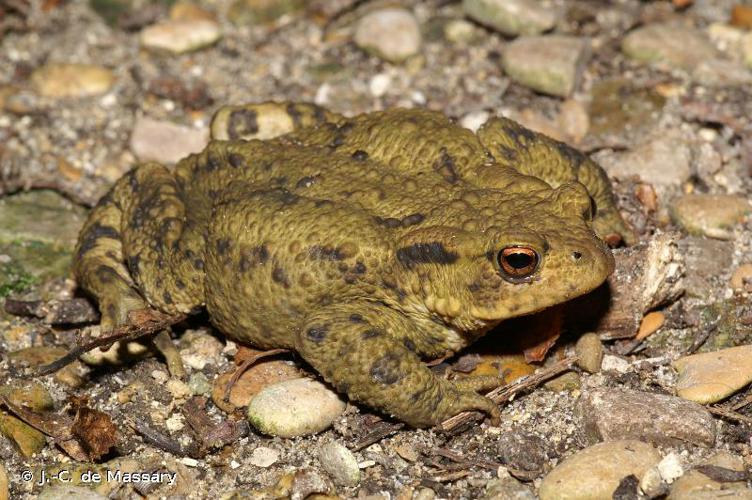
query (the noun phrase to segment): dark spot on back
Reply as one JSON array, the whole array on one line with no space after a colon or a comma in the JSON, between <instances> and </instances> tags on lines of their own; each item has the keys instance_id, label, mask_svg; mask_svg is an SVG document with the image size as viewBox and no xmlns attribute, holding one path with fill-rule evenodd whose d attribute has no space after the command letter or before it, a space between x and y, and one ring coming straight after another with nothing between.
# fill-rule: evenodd
<instances>
[{"instance_id":1,"label":"dark spot on back","mask_svg":"<svg viewBox=\"0 0 752 500\"><path fill-rule=\"evenodd\" d=\"M481 290L481 286L479 283L475 282L471 283L466 287L473 293L480 291Z\"/></svg>"},{"instance_id":2,"label":"dark spot on back","mask_svg":"<svg viewBox=\"0 0 752 500\"><path fill-rule=\"evenodd\" d=\"M100 265L95 269L95 274L97 278L101 283L105 284L114 282L116 279L120 279L118 273L110 267L106 265Z\"/></svg>"},{"instance_id":3,"label":"dark spot on back","mask_svg":"<svg viewBox=\"0 0 752 500\"><path fill-rule=\"evenodd\" d=\"M404 217L401 221L401 225L405 227L418 224L422 222L425 218L424 214L416 213Z\"/></svg>"},{"instance_id":4,"label":"dark spot on back","mask_svg":"<svg viewBox=\"0 0 752 500\"><path fill-rule=\"evenodd\" d=\"M411 339L407 338L403 338L403 344L409 351L414 352L416 351L416 346L414 342Z\"/></svg>"},{"instance_id":5,"label":"dark spot on back","mask_svg":"<svg viewBox=\"0 0 752 500\"><path fill-rule=\"evenodd\" d=\"M533 131L519 125L512 123L506 122L503 126L504 132L521 147L526 147L535 140L536 135Z\"/></svg>"},{"instance_id":6,"label":"dark spot on back","mask_svg":"<svg viewBox=\"0 0 752 500\"><path fill-rule=\"evenodd\" d=\"M315 176L305 176L298 180L296 184L296 188L300 189L310 187L315 181Z\"/></svg>"},{"instance_id":7,"label":"dark spot on back","mask_svg":"<svg viewBox=\"0 0 752 500\"><path fill-rule=\"evenodd\" d=\"M409 269L415 265L429 263L446 265L454 263L458 258L458 254L447 250L441 242L429 242L427 243L418 243L398 249L396 254L398 260L401 264Z\"/></svg>"},{"instance_id":8,"label":"dark spot on back","mask_svg":"<svg viewBox=\"0 0 752 500\"><path fill-rule=\"evenodd\" d=\"M280 284L285 288L290 288L290 283L286 273L281 267L275 267L272 272L272 279L276 282Z\"/></svg>"},{"instance_id":9,"label":"dark spot on back","mask_svg":"<svg viewBox=\"0 0 752 500\"><path fill-rule=\"evenodd\" d=\"M243 136L247 135L256 134L259 130L256 110L240 109L231 112L228 123L227 130L229 138L233 140L236 140Z\"/></svg>"},{"instance_id":10,"label":"dark spot on back","mask_svg":"<svg viewBox=\"0 0 752 500\"><path fill-rule=\"evenodd\" d=\"M221 159L217 157L213 152L208 152L206 156L205 170L208 172L212 172L221 168L222 164Z\"/></svg>"},{"instance_id":11,"label":"dark spot on back","mask_svg":"<svg viewBox=\"0 0 752 500\"><path fill-rule=\"evenodd\" d=\"M365 323L365 321L361 314L354 313L350 315L349 320L354 323Z\"/></svg>"},{"instance_id":12,"label":"dark spot on back","mask_svg":"<svg viewBox=\"0 0 752 500\"><path fill-rule=\"evenodd\" d=\"M127 265L130 272L134 277L138 275L140 271L139 269L140 259L140 255L130 255L127 260Z\"/></svg>"},{"instance_id":13,"label":"dark spot on back","mask_svg":"<svg viewBox=\"0 0 752 500\"><path fill-rule=\"evenodd\" d=\"M201 259L199 258L194 260L194 267L199 270L203 270L204 268L204 261Z\"/></svg>"},{"instance_id":14,"label":"dark spot on back","mask_svg":"<svg viewBox=\"0 0 752 500\"><path fill-rule=\"evenodd\" d=\"M354 160L359 161L363 161L368 160L369 156L367 152L363 150L356 150L351 156Z\"/></svg>"},{"instance_id":15,"label":"dark spot on back","mask_svg":"<svg viewBox=\"0 0 752 500\"><path fill-rule=\"evenodd\" d=\"M375 215L374 220L377 224L384 226L388 228L394 228L401 227L402 221L399 219L391 217L387 218L383 218Z\"/></svg>"},{"instance_id":16,"label":"dark spot on back","mask_svg":"<svg viewBox=\"0 0 752 500\"><path fill-rule=\"evenodd\" d=\"M289 103L286 108L287 113L291 118L296 129L301 127L302 123L302 114L297 108L296 103Z\"/></svg>"},{"instance_id":17,"label":"dark spot on back","mask_svg":"<svg viewBox=\"0 0 752 500\"><path fill-rule=\"evenodd\" d=\"M315 245L308 248L308 253L311 258L321 260L340 261L346 259L342 252L335 248L328 246Z\"/></svg>"},{"instance_id":18,"label":"dark spot on back","mask_svg":"<svg viewBox=\"0 0 752 500\"><path fill-rule=\"evenodd\" d=\"M353 272L356 274L363 274L365 273L367 269L366 265L362 262L358 261L353 268Z\"/></svg>"},{"instance_id":19,"label":"dark spot on back","mask_svg":"<svg viewBox=\"0 0 752 500\"><path fill-rule=\"evenodd\" d=\"M85 232L81 239L78 252L79 257L87 253L97 245L99 239L106 238L120 240L120 234L114 227L103 225L97 221Z\"/></svg>"},{"instance_id":20,"label":"dark spot on back","mask_svg":"<svg viewBox=\"0 0 752 500\"><path fill-rule=\"evenodd\" d=\"M221 256L226 255L229 250L231 246L231 240L228 238L219 238L216 243L216 247L217 253Z\"/></svg>"},{"instance_id":21,"label":"dark spot on back","mask_svg":"<svg viewBox=\"0 0 752 500\"><path fill-rule=\"evenodd\" d=\"M515 150L507 146L499 145L498 150L502 158L509 162L513 162L518 160L518 152Z\"/></svg>"},{"instance_id":22,"label":"dark spot on back","mask_svg":"<svg viewBox=\"0 0 752 500\"><path fill-rule=\"evenodd\" d=\"M269 257L269 253L266 246L264 244L241 250L240 265L240 271L245 272L252 268L266 263Z\"/></svg>"},{"instance_id":23,"label":"dark spot on back","mask_svg":"<svg viewBox=\"0 0 752 500\"><path fill-rule=\"evenodd\" d=\"M316 343L320 343L326 338L328 331L328 327L325 325L321 326L317 326L309 328L306 332L306 338Z\"/></svg>"},{"instance_id":24,"label":"dark spot on back","mask_svg":"<svg viewBox=\"0 0 752 500\"><path fill-rule=\"evenodd\" d=\"M402 379L404 375L401 370L399 355L393 353L389 353L376 360L372 365L370 371L371 378L377 382L386 385L391 385Z\"/></svg>"},{"instance_id":25,"label":"dark spot on back","mask_svg":"<svg viewBox=\"0 0 752 500\"><path fill-rule=\"evenodd\" d=\"M230 165L234 168L245 168L247 167L245 159L241 154L233 153L228 156L228 161Z\"/></svg>"},{"instance_id":26,"label":"dark spot on back","mask_svg":"<svg viewBox=\"0 0 752 500\"><path fill-rule=\"evenodd\" d=\"M434 168L448 183L453 184L457 182L459 178L457 172L454 158L447 152L446 148L441 148L440 153L440 157L434 166Z\"/></svg>"},{"instance_id":27,"label":"dark spot on back","mask_svg":"<svg viewBox=\"0 0 752 500\"><path fill-rule=\"evenodd\" d=\"M165 304L173 304L173 300L170 293L167 291L166 290L163 294L163 300Z\"/></svg>"},{"instance_id":28,"label":"dark spot on back","mask_svg":"<svg viewBox=\"0 0 752 500\"><path fill-rule=\"evenodd\" d=\"M377 329L369 329L362 332L361 337L364 340L378 337L382 335L382 331L381 331Z\"/></svg>"},{"instance_id":29,"label":"dark spot on back","mask_svg":"<svg viewBox=\"0 0 752 500\"><path fill-rule=\"evenodd\" d=\"M185 284L182 280L178 279L175 282L176 289L177 288L181 290L185 289L186 285Z\"/></svg>"}]
</instances>

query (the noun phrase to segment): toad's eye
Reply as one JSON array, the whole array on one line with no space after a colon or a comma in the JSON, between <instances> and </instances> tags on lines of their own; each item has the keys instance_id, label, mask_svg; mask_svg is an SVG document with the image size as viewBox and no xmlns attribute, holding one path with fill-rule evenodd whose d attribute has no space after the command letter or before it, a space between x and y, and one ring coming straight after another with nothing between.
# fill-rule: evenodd
<instances>
[{"instance_id":1,"label":"toad's eye","mask_svg":"<svg viewBox=\"0 0 752 500\"><path fill-rule=\"evenodd\" d=\"M527 281L537 269L540 259L538 254L532 247L518 246L510 246L502 249L498 254L497 258L502 276L506 280L514 283L518 283Z\"/></svg>"}]
</instances>

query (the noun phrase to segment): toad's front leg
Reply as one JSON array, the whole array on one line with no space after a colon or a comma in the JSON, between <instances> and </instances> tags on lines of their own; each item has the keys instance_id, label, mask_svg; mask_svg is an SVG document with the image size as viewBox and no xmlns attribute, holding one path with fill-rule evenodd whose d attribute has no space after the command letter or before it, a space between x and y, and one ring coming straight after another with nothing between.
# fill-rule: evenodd
<instances>
[{"instance_id":1,"label":"toad's front leg","mask_svg":"<svg viewBox=\"0 0 752 500\"><path fill-rule=\"evenodd\" d=\"M416 326L408 318L393 310L376 304L363 302L335 305L319 310L298 334L296 348L303 358L339 391L347 393L350 398L389 414L415 427L425 427L434 425L460 412L468 410L482 410L498 420L500 411L493 401L474 392L479 386L456 383L439 378L422 363L415 351L420 351L420 335L416 335Z\"/></svg>"}]
</instances>

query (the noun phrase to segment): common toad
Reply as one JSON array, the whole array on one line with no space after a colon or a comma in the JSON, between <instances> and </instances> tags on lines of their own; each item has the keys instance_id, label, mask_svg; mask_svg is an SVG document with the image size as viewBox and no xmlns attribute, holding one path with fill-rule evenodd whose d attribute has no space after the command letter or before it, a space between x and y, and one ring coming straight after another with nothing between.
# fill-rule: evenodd
<instances>
[{"instance_id":1,"label":"common toad","mask_svg":"<svg viewBox=\"0 0 752 500\"><path fill-rule=\"evenodd\" d=\"M475 135L439 113L423 109L397 109L346 118L310 104L267 103L221 109L212 124L213 139L204 151L181 160L174 169L153 163L141 164L121 178L91 213L78 242L75 272L80 284L100 302L103 331L125 323L129 311L151 307L170 313L191 313L205 307L214 325L231 339L263 349L292 348L340 392L417 427L429 426L464 410L478 409L498 418L499 410L491 400L477 393L500 384L495 376L450 381L437 377L421 360L435 359L463 349L505 319L536 312L586 293L601 285L613 269L613 257L602 238L631 240L632 236L615 207L611 187L603 170L578 151L503 118L491 118Z\"/></svg>"}]
</instances>

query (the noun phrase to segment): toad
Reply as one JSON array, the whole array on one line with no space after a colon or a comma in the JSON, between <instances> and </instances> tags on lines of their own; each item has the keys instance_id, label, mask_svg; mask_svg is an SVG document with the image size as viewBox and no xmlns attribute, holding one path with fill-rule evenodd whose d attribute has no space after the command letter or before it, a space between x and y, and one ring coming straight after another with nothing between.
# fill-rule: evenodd
<instances>
[{"instance_id":1,"label":"toad","mask_svg":"<svg viewBox=\"0 0 752 500\"><path fill-rule=\"evenodd\" d=\"M128 312L151 307L173 315L206 310L216 328L232 340L262 349L293 349L339 392L416 427L430 426L465 410L480 410L498 419L498 406L479 393L499 385L501 378L486 376L451 381L436 376L422 361L443 357L463 349L506 319L530 314L583 295L602 284L615 265L605 240L631 240L632 234L618 213L609 181L601 168L578 151L502 117L492 118L475 133L459 126L440 113L423 109L395 109L347 118L310 104L265 103L222 108L212 123L213 138L203 152L186 157L172 169L156 163L142 163L122 177L92 211L76 246L75 273L80 285L99 302L103 332L127 322Z\"/></svg>"}]
</instances>

